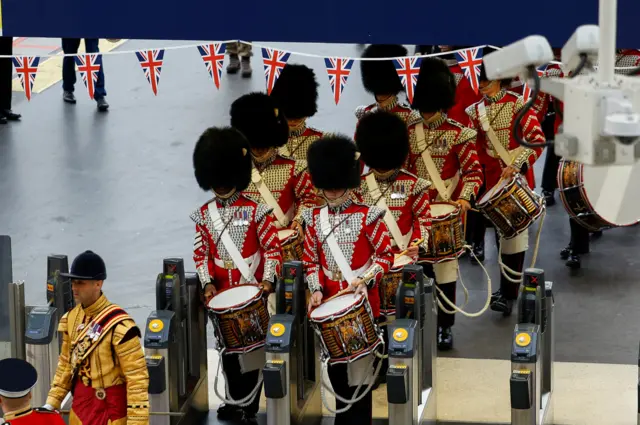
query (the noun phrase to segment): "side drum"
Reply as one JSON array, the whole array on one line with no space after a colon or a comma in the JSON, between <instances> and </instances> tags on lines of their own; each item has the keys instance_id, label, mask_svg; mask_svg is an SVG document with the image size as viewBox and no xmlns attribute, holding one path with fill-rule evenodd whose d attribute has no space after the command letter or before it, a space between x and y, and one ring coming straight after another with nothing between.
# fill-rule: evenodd
<instances>
[{"instance_id":1,"label":"side drum","mask_svg":"<svg viewBox=\"0 0 640 425\"><path fill-rule=\"evenodd\" d=\"M366 297L362 295L356 297L352 292L328 300L308 313L311 325L319 336L325 353L329 357L328 364L350 363L371 353L381 342L377 332L371 308Z\"/></svg>"},{"instance_id":2,"label":"side drum","mask_svg":"<svg viewBox=\"0 0 640 425\"><path fill-rule=\"evenodd\" d=\"M485 215L493 224L504 239L511 239L526 231L545 210L544 198L534 192L520 174L516 174L513 178L500 180L496 185L485 193L477 205L477 209Z\"/></svg>"},{"instance_id":3,"label":"side drum","mask_svg":"<svg viewBox=\"0 0 640 425\"><path fill-rule=\"evenodd\" d=\"M293 230L289 229L278 230L278 236L280 240L282 249L283 257L283 261L301 261L303 254L303 245L301 240L297 232Z\"/></svg>"},{"instance_id":4,"label":"side drum","mask_svg":"<svg viewBox=\"0 0 640 425\"><path fill-rule=\"evenodd\" d=\"M379 286L381 304L380 309L381 314L385 316L394 316L396 312L396 296L398 287L401 280L404 267L409 264L413 263L413 259L405 255L400 256L396 256L392 267L389 272L382 277Z\"/></svg>"},{"instance_id":5,"label":"side drum","mask_svg":"<svg viewBox=\"0 0 640 425\"><path fill-rule=\"evenodd\" d=\"M462 217L460 207L450 203L435 202L431 204L432 225L429 236L428 245L428 250L426 255L420 257L420 262L433 263L438 263L451 260L460 256L464 250L464 237Z\"/></svg>"},{"instance_id":6,"label":"side drum","mask_svg":"<svg viewBox=\"0 0 640 425\"><path fill-rule=\"evenodd\" d=\"M244 284L230 287L217 293L209 302L208 309L214 313L214 326L219 343L223 348L223 354L240 353L248 353L264 346L268 329L269 315L266 300L263 296L263 291L255 285Z\"/></svg>"}]
</instances>

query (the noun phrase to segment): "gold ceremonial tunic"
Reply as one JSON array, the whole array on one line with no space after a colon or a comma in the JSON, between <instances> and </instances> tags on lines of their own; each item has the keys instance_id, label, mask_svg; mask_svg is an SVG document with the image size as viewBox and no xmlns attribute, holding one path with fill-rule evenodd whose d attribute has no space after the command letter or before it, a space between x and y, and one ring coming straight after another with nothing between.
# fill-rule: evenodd
<instances>
[{"instance_id":1,"label":"gold ceremonial tunic","mask_svg":"<svg viewBox=\"0 0 640 425\"><path fill-rule=\"evenodd\" d=\"M95 392L98 399L106 393L109 398L109 388L120 386L126 387L126 416L119 419L109 421L111 425L139 424L144 425L149 424L149 405L148 394L149 376L140 340L141 334L133 319L117 306L109 302L103 294L99 299L87 309L79 305L62 317L58 330L63 342L56 372L46 403L59 410L66 395L80 383ZM81 407L76 407L75 395L70 416L70 425L83 425L82 420L73 412ZM88 333L88 338L80 338L87 327L95 330ZM94 327L95 323L105 323L104 328L100 329ZM109 317L117 317L112 325L108 326ZM83 359L83 351L87 352L90 348L94 349ZM91 344L92 339L97 342L95 348Z\"/></svg>"}]
</instances>

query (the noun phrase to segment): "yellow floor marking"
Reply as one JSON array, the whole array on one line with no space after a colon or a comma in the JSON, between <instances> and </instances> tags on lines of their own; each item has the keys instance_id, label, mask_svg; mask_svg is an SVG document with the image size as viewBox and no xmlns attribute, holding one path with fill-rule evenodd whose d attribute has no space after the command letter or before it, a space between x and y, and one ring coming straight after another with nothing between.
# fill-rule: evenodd
<instances>
[{"instance_id":1,"label":"yellow floor marking","mask_svg":"<svg viewBox=\"0 0 640 425\"><path fill-rule=\"evenodd\" d=\"M33 93L40 93L50 87L62 80L62 61L63 63L62 51L58 55L48 58L39 64L38 71L34 82ZM111 51L125 43L128 40L121 40L117 42L111 42L101 38L99 45L100 51L105 52ZM24 92L18 76L13 81L13 91L20 92ZM85 52L84 42L82 42L79 49L79 53ZM79 75L78 76L78 83L83 84Z\"/></svg>"}]
</instances>

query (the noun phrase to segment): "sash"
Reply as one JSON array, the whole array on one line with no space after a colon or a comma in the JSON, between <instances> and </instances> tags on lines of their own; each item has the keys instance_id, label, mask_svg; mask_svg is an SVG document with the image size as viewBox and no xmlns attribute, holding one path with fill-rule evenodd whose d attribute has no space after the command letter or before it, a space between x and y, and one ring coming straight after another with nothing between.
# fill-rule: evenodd
<instances>
[{"instance_id":1,"label":"sash","mask_svg":"<svg viewBox=\"0 0 640 425\"><path fill-rule=\"evenodd\" d=\"M116 305L110 305L97 315L88 325L84 326L71 343L71 364L75 372L85 360L99 344L104 336L114 327L122 321L130 318L126 312Z\"/></svg>"},{"instance_id":2,"label":"sash","mask_svg":"<svg viewBox=\"0 0 640 425\"><path fill-rule=\"evenodd\" d=\"M326 206L320 209L320 221L322 234L327 236L326 240L328 244L329 249L341 272L344 280L345 280L350 284L356 277L338 244L334 233L329 222L329 214L328 207Z\"/></svg>"},{"instance_id":3,"label":"sash","mask_svg":"<svg viewBox=\"0 0 640 425\"><path fill-rule=\"evenodd\" d=\"M387 205L384 197L381 193L373 173L369 173L365 179L370 193L373 198L378 200L376 205L388 212L384 216L384 220L388 227L397 246L402 250L406 249L410 241L411 233L406 236L403 236L392 214Z\"/></svg>"},{"instance_id":4,"label":"sash","mask_svg":"<svg viewBox=\"0 0 640 425\"><path fill-rule=\"evenodd\" d=\"M278 222L282 228L286 228L289 223L289 219L285 215L278 203L262 179L260 173L254 166L252 169L252 175L251 177L252 181L255 185L266 204L273 208L274 213Z\"/></svg>"},{"instance_id":5,"label":"sash","mask_svg":"<svg viewBox=\"0 0 640 425\"><path fill-rule=\"evenodd\" d=\"M445 202L450 200L458 185L460 178L459 173L456 173L454 177L450 180L449 186L447 186L441 177L436 165L433 160L429 152L424 131L424 127L422 121L415 126L418 148L421 152L421 155L430 177L439 195Z\"/></svg>"},{"instance_id":6,"label":"sash","mask_svg":"<svg viewBox=\"0 0 640 425\"><path fill-rule=\"evenodd\" d=\"M224 224L217 207L215 199L208 204L208 210L213 222L213 225L216 231L221 232L220 239L223 245L231 257L235 265L238 269L245 280L250 283L256 283L255 277L249 266L239 251L237 247L231 238L229 232L224 231Z\"/></svg>"},{"instance_id":7,"label":"sash","mask_svg":"<svg viewBox=\"0 0 640 425\"><path fill-rule=\"evenodd\" d=\"M487 115L486 107L483 101L478 104L478 115L481 125L493 147L496 151L502 160L507 166L511 165L515 156L512 157L511 153L501 144L496 134L490 125Z\"/></svg>"}]
</instances>

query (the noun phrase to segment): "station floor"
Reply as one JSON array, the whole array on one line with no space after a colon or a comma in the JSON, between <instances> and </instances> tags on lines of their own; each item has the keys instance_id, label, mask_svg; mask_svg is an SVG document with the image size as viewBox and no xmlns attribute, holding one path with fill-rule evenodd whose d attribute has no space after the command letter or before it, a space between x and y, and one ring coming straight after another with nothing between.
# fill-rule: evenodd
<instances>
[{"instance_id":1,"label":"station floor","mask_svg":"<svg viewBox=\"0 0 640 425\"><path fill-rule=\"evenodd\" d=\"M196 48L166 50L158 94L154 96L134 53L103 56L108 98L112 108L105 114L98 113L80 78L76 86L77 105L63 104L60 83L55 80L26 103L21 92L14 93L14 109L23 115L22 122L0 126L0 232L13 238L13 280L25 280L27 304L44 304L46 260L48 254L67 254L70 261L79 253L90 248L104 257L109 271L105 287L106 296L129 311L141 325L155 305L155 280L165 257L182 257L190 270L193 227L188 214L209 198L195 184L191 163L192 149L200 133L209 126L227 125L229 105L239 95L266 87L259 49L255 49L253 60L254 75L248 80L223 74L220 90L214 87ZM568 218L562 204L547 208L536 267L544 268L547 280L553 281L556 304L556 423L564 425L618 425L635 423L640 308L638 237L640 226L610 230L592 244L592 252L584 257L582 270L571 272L558 255L569 239ZM470 423L499 424L509 422L508 361L515 317L505 318L489 310L479 318L456 317L455 348L438 358L439 418L443 423ZM320 85L319 112L308 123L322 129L352 134L355 126L354 107L372 101L362 88L357 62L337 107L334 103L322 59L292 55L289 63L304 63L314 68ZM461 260L461 276L471 295L466 310L476 312L484 305L488 283L479 267L470 265L467 258ZM348 45L290 44L264 43L293 51L330 56L359 56L359 47ZM488 230L486 263L494 291L499 282L493 233ZM138 40L119 44L114 51L176 46L193 42L148 41ZM376 395L376 417L385 418L386 410L382 386ZM537 162L536 171L539 179L544 158ZM210 362L217 362L217 354L211 349ZM459 280L459 304L463 298ZM219 402L211 397L212 409ZM211 365L211 383L216 369Z\"/></svg>"}]
</instances>

